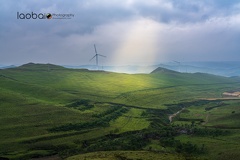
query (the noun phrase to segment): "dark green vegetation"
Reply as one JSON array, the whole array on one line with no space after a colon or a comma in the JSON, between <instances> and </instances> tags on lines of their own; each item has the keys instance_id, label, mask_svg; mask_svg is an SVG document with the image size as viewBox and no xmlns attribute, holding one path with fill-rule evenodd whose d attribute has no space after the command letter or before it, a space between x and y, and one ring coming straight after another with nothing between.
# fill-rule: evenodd
<instances>
[{"instance_id":1,"label":"dark green vegetation","mask_svg":"<svg viewBox=\"0 0 240 160\"><path fill-rule=\"evenodd\" d=\"M100 157L107 159L178 159L205 159L215 159L226 158L233 159L239 156L240 124L240 112L239 108L240 100L221 99L222 93L239 88L240 80L199 73L193 74L173 72L168 70L159 69L150 74L134 74L134 75L74 69L67 69L59 66L30 63L17 68L0 70L0 157L12 159L26 159L56 155L63 158L76 159L92 159ZM173 123L169 123L168 116L183 108L182 112L175 117ZM70 156L81 154L75 157Z\"/></svg>"}]
</instances>

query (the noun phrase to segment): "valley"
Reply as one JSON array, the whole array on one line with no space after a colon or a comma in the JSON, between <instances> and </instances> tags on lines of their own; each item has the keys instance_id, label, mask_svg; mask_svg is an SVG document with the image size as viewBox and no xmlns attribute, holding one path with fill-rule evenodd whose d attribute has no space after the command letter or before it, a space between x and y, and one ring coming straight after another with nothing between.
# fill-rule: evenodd
<instances>
[{"instance_id":1,"label":"valley","mask_svg":"<svg viewBox=\"0 0 240 160\"><path fill-rule=\"evenodd\" d=\"M201 73L181 73L161 68L156 69L150 74L128 74L100 71L91 71L84 69L69 69L59 66L47 64L38 64L30 63L19 67L0 70L0 125L1 129L0 136L0 157L10 159L36 159L46 157L55 157L62 159L153 159L233 159L239 156L240 145L236 142L240 141L240 107L240 99L236 97L222 97L222 93L236 90L240 84L240 80L236 78L230 78Z\"/></svg>"}]
</instances>

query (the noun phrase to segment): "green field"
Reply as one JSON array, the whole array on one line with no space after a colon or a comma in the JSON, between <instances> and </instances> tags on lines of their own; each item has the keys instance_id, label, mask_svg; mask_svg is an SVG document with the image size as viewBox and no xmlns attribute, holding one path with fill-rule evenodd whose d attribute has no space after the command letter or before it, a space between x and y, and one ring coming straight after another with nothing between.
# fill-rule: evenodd
<instances>
[{"instance_id":1,"label":"green field","mask_svg":"<svg viewBox=\"0 0 240 160\"><path fill-rule=\"evenodd\" d=\"M83 69L67 69L59 66L47 64L36 64L30 63L16 68L0 70L0 157L11 159L26 159L55 156L65 159L94 159L118 159L122 158L129 159L159 159L182 159L186 158L193 159L216 159L220 157L233 159L239 156L240 145L236 143L240 140L240 111L239 107L240 99L221 99L223 92L239 88L240 80L236 78L229 78L200 73L191 74L157 70L150 74L124 74L100 71L90 71ZM173 123L169 123L168 116L184 108L180 114L175 117ZM181 133L181 130L187 130L189 134ZM202 136L200 132L207 132ZM214 130L219 129L219 134ZM192 147L196 150L187 149Z\"/></svg>"},{"instance_id":2,"label":"green field","mask_svg":"<svg viewBox=\"0 0 240 160\"><path fill-rule=\"evenodd\" d=\"M145 151L114 151L110 152L101 152L84 154L76 156L71 157L66 160L77 160L81 159L92 160L100 160L98 159L105 160L111 160L128 159L137 159L156 160L160 160L158 159L165 160L184 160L184 157L181 155L175 154L161 153L157 153Z\"/></svg>"}]
</instances>

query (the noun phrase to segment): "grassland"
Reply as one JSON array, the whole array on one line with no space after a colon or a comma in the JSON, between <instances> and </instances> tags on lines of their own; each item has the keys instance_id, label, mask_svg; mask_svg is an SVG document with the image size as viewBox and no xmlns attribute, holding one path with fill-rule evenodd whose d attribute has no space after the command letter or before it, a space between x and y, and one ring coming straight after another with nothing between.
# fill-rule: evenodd
<instances>
[{"instance_id":1,"label":"grassland","mask_svg":"<svg viewBox=\"0 0 240 160\"><path fill-rule=\"evenodd\" d=\"M208 154L202 156L208 159L239 159L240 154L236 151L240 149L238 142L240 139L239 133L240 129L239 123L240 119L239 112L240 114L240 107L239 109L240 100L236 99L223 100L222 99L218 100L206 101L206 103L200 106L191 106L187 108L184 112L180 113L179 117L175 119L174 125L189 125L194 123L194 127L202 128L202 131L211 129L214 131L218 131L216 130L228 132L228 135L217 135L212 134L210 135L202 133L197 135L180 135L176 138L183 142L189 141L195 144L203 144L207 146Z\"/></svg>"},{"instance_id":2,"label":"grassland","mask_svg":"<svg viewBox=\"0 0 240 160\"><path fill-rule=\"evenodd\" d=\"M224 152L224 144L229 146L229 152L223 156L228 157L239 155L237 150L240 146L233 142L239 139L239 100L201 100L211 98L221 98L223 92L239 88L240 81L236 79L198 73L156 72L151 74L123 74L99 71L92 71L77 69L67 69L59 66L30 63L17 68L0 70L0 157L5 157L11 159L26 159L56 155L62 158L77 159L73 155L81 154L79 159L84 156L89 157L97 157L102 154L107 155L101 159L119 158L118 153L129 159L146 159L150 157L155 158L176 159L176 153L180 159L186 156L215 159L212 157ZM193 120L197 128L217 128L230 131L231 134L223 136L222 140L215 140L208 137L185 135L180 134L170 127L168 116L183 108L187 108L174 121L171 125L191 125ZM220 146L213 151L209 150L205 153L194 155L175 151L174 146L166 146L164 141L160 138L165 132L173 133L176 140L180 140L183 145L190 139L193 144L205 141L206 148L210 148L216 143ZM225 142L229 137L231 144ZM114 150L123 150L118 152ZM105 153L101 151L110 151Z\"/></svg>"},{"instance_id":3,"label":"grassland","mask_svg":"<svg viewBox=\"0 0 240 160\"><path fill-rule=\"evenodd\" d=\"M145 151L114 151L110 152L103 152L91 153L75 156L69 158L66 160L78 160L82 159L91 160L100 160L98 159L105 160L111 160L128 159L136 159L155 160L160 160L158 159L165 160L184 160L184 157L180 155L177 154L177 155L165 153L162 153L162 154Z\"/></svg>"}]
</instances>

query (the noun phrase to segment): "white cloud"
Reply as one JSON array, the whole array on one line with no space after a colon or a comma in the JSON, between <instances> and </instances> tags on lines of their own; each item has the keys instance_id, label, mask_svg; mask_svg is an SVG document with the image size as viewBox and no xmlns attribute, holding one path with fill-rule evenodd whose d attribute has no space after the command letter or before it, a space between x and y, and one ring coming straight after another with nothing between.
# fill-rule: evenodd
<instances>
[{"instance_id":1,"label":"white cloud","mask_svg":"<svg viewBox=\"0 0 240 160\"><path fill-rule=\"evenodd\" d=\"M187 0L178 1L174 0L128 0L124 1L116 0L111 1L107 0L98 0L68 1L60 0L57 4L56 0L44 1L21 0L14 2L2 0L3 5L0 5L0 57L1 55L0 63L7 61L15 61L21 63L29 60L46 62L71 64L86 64L94 53L93 44L96 43L100 54L105 54L108 58L100 61L106 63L144 63L167 60L216 60L235 60L239 58L240 28L240 13L239 9L240 3L237 1L225 2L227 1ZM16 20L16 11L27 12L31 11L38 12L70 12L76 15L72 20L60 21L20 20Z\"/></svg>"}]
</instances>

